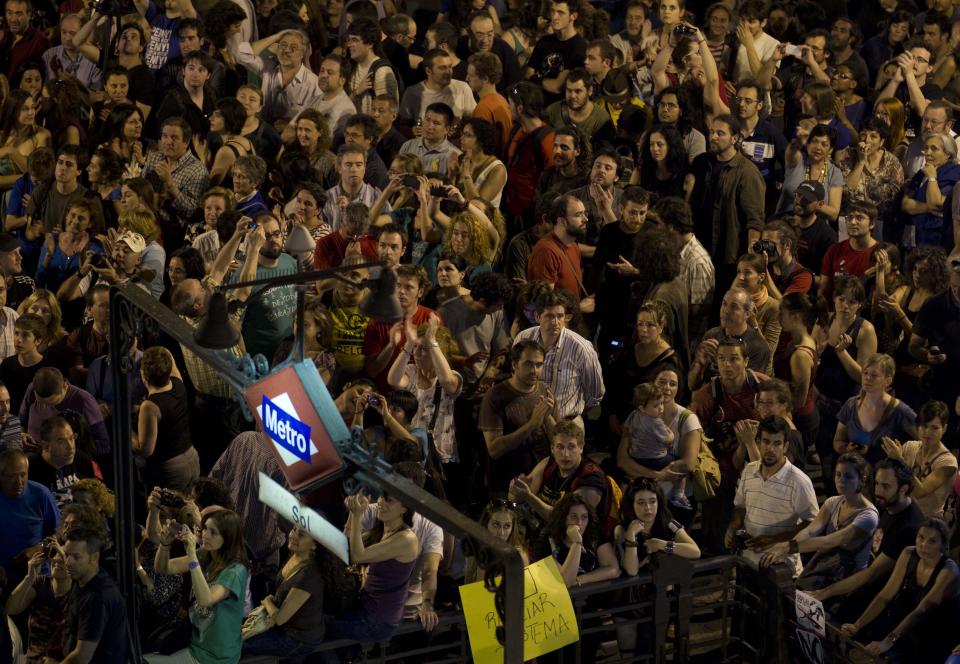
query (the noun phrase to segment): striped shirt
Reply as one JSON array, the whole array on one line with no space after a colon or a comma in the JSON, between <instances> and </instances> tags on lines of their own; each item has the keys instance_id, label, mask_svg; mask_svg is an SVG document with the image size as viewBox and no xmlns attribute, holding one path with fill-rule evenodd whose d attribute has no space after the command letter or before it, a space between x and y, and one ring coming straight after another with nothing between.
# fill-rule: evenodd
<instances>
[{"instance_id":1,"label":"striped shirt","mask_svg":"<svg viewBox=\"0 0 960 664\"><path fill-rule=\"evenodd\" d=\"M819 509L813 484L809 477L786 459L779 471L767 480L761 474L761 461L750 462L744 469L739 480L734 503L735 507L745 509L744 528L750 536L776 535L796 530L800 523L812 521L816 516ZM792 555L788 563L793 564L798 574L801 568L799 555ZM747 550L744 555L758 562L762 554Z\"/></svg>"},{"instance_id":2,"label":"striped shirt","mask_svg":"<svg viewBox=\"0 0 960 664\"><path fill-rule=\"evenodd\" d=\"M554 395L556 402L556 416L561 419L571 419L579 416L586 410L599 404L605 392L601 366L597 353L593 346L587 339L568 329L563 329L555 345L547 348L542 378ZM539 326L535 326L517 334L514 344L527 338L543 343Z\"/></svg>"}]
</instances>

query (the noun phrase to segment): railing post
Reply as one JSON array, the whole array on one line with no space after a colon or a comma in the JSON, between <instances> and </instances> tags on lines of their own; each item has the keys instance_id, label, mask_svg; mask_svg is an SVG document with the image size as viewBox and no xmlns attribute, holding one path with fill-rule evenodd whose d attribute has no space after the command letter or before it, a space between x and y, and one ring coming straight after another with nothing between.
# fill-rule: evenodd
<instances>
[{"instance_id":1,"label":"railing post","mask_svg":"<svg viewBox=\"0 0 960 664\"><path fill-rule=\"evenodd\" d=\"M671 618L670 603L671 593L677 593L680 587L689 588L694 567L687 561L671 555L655 556L652 572L655 593L654 606L654 661L659 663L665 661L666 648L666 632ZM678 621L676 628L678 638L682 628ZM685 661L675 656L673 661L680 662Z\"/></svg>"}]
</instances>

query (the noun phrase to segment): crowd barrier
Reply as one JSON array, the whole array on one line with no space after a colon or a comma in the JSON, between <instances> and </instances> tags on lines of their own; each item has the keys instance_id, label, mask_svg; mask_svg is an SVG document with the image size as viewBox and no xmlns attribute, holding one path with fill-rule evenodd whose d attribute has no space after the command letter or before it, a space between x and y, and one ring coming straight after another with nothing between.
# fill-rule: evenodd
<instances>
[{"instance_id":1,"label":"crowd barrier","mask_svg":"<svg viewBox=\"0 0 960 664\"><path fill-rule=\"evenodd\" d=\"M549 660L563 664L587 664L610 662L666 663L707 662L713 663L776 664L824 663L880 664L886 660L869 656L860 644L843 636L836 628L828 625L826 638L814 645L798 636L791 579L786 568L758 569L754 563L737 556L722 556L690 562L671 556L659 556L644 574L570 589L580 628L580 639L561 653L552 653ZM472 658L465 622L462 613L444 612L436 629L426 636L417 622L405 622L389 642L372 644L338 641L325 643L320 652L350 647L353 663L429 662L435 664L471 662ZM642 635L633 654L622 655L617 648L617 630L635 630ZM241 664L265 664L269 659L244 659ZM322 654L309 657L307 662L322 662Z\"/></svg>"}]
</instances>

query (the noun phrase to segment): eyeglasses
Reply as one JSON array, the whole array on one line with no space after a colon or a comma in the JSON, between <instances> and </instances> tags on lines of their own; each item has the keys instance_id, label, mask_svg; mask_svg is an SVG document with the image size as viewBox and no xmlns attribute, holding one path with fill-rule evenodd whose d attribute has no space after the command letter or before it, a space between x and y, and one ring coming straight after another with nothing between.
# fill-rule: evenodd
<instances>
[{"instance_id":1,"label":"eyeglasses","mask_svg":"<svg viewBox=\"0 0 960 664\"><path fill-rule=\"evenodd\" d=\"M751 104L755 104L759 102L759 100L747 98L745 97L735 96L731 99L736 103L749 105Z\"/></svg>"},{"instance_id":2,"label":"eyeglasses","mask_svg":"<svg viewBox=\"0 0 960 664\"><path fill-rule=\"evenodd\" d=\"M297 42L296 44L288 42L281 42L277 45L280 51L289 52L300 50L303 46Z\"/></svg>"},{"instance_id":3,"label":"eyeglasses","mask_svg":"<svg viewBox=\"0 0 960 664\"><path fill-rule=\"evenodd\" d=\"M269 233L265 233L265 237L268 241L270 239L281 238L283 234L281 230L280 230L273 232Z\"/></svg>"},{"instance_id":4,"label":"eyeglasses","mask_svg":"<svg viewBox=\"0 0 960 664\"><path fill-rule=\"evenodd\" d=\"M519 504L515 501L511 501L503 499L496 498L491 500L491 506L495 509L507 509L515 511L519 509Z\"/></svg>"},{"instance_id":5,"label":"eyeglasses","mask_svg":"<svg viewBox=\"0 0 960 664\"><path fill-rule=\"evenodd\" d=\"M926 58L918 57L914 56L914 60L917 62L924 64L929 64L930 60Z\"/></svg>"}]
</instances>

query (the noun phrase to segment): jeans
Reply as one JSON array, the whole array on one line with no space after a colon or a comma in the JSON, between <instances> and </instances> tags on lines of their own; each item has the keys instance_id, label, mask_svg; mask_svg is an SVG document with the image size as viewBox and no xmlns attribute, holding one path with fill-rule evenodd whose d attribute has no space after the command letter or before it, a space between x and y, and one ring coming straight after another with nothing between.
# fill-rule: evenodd
<instances>
[{"instance_id":1,"label":"jeans","mask_svg":"<svg viewBox=\"0 0 960 664\"><path fill-rule=\"evenodd\" d=\"M364 613L351 613L339 619L335 619L327 623L326 638L329 641L344 639L358 641L364 643L375 643L389 639L398 628L398 624L388 623L373 619ZM335 651L323 651L325 664L336 664L347 661L356 656L359 650L355 645Z\"/></svg>"},{"instance_id":2,"label":"jeans","mask_svg":"<svg viewBox=\"0 0 960 664\"><path fill-rule=\"evenodd\" d=\"M289 636L280 628L274 627L245 641L244 640L242 655L247 656L273 656L282 658L304 656L312 653L318 649L323 641L311 642L299 641Z\"/></svg>"}]
</instances>

